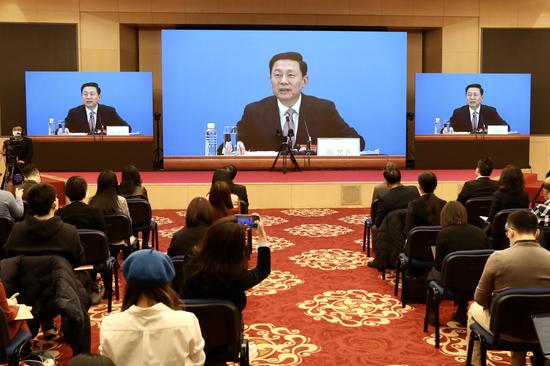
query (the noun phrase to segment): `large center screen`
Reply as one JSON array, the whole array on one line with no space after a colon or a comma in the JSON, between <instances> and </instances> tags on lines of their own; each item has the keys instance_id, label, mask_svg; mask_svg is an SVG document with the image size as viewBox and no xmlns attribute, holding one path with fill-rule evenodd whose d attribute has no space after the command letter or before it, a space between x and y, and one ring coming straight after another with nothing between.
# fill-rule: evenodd
<instances>
[{"instance_id":1,"label":"large center screen","mask_svg":"<svg viewBox=\"0 0 550 366\"><path fill-rule=\"evenodd\" d=\"M279 104L294 93L302 94L291 125L295 128L297 142L302 141L307 133L315 145L318 137L360 137L362 150L389 155L404 155L406 147L406 75L407 45L406 32L333 31L228 30L164 30L162 35L163 124L164 152L166 156L205 155L205 133L208 123L215 123L219 145L225 127L237 126L238 140L244 141L246 150L271 151L276 150L280 135L285 133L285 117ZM295 52L300 54L307 65L307 77L293 71L285 75L284 64L275 63L283 69L280 77L270 70L269 63L273 56L285 52Z\"/></svg>"}]
</instances>

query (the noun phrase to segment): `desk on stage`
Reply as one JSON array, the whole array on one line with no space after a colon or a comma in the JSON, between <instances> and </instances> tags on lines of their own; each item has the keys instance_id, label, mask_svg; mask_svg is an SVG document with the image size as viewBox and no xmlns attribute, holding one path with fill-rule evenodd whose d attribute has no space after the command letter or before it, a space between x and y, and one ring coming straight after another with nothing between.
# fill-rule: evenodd
<instances>
[{"instance_id":1,"label":"desk on stage","mask_svg":"<svg viewBox=\"0 0 550 366\"><path fill-rule=\"evenodd\" d=\"M474 169L478 160L482 157L489 156L494 160L496 168L501 168L508 164L512 164L522 168L529 168L529 135L518 134L502 135L493 135L481 134L469 135L451 134L447 135L415 135L415 169L462 169L469 168Z\"/></svg>"},{"instance_id":2,"label":"desk on stage","mask_svg":"<svg viewBox=\"0 0 550 366\"><path fill-rule=\"evenodd\" d=\"M124 165L131 164L135 166L140 170L153 170L153 162L154 141L152 136L31 136L33 143L33 162L41 171L100 171L106 169L120 170Z\"/></svg>"}]
</instances>

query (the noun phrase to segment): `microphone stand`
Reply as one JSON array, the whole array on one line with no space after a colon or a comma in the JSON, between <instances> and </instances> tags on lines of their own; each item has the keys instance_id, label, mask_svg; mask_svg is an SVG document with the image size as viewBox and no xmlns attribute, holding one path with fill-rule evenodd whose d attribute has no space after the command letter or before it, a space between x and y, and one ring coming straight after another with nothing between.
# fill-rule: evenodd
<instances>
[{"instance_id":1,"label":"microphone stand","mask_svg":"<svg viewBox=\"0 0 550 366\"><path fill-rule=\"evenodd\" d=\"M283 155L283 162L282 171L285 175L287 171L287 155L289 155L290 159L294 166L295 171L300 171L300 168L293 152L290 147L292 138L294 134L293 135L293 130L289 130L288 135L283 137L282 142L277 155L271 167L270 171L273 171L280 156Z\"/></svg>"}]
</instances>

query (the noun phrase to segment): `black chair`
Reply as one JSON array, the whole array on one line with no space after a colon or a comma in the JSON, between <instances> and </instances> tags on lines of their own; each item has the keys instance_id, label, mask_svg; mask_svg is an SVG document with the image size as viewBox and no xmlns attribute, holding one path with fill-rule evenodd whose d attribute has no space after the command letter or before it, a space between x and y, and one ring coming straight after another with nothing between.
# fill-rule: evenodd
<instances>
[{"instance_id":1,"label":"black chair","mask_svg":"<svg viewBox=\"0 0 550 366\"><path fill-rule=\"evenodd\" d=\"M3 250L3 247L7 240L9 236L14 225L14 221L12 217L0 217L0 259L6 258L6 256Z\"/></svg>"},{"instance_id":2,"label":"black chair","mask_svg":"<svg viewBox=\"0 0 550 366\"><path fill-rule=\"evenodd\" d=\"M493 196L483 196L481 197L476 197L468 199L465 204L468 219L468 223L474 225L478 227L483 228L487 225L486 221L480 218L480 216L488 217L491 207L493 200Z\"/></svg>"},{"instance_id":3,"label":"black chair","mask_svg":"<svg viewBox=\"0 0 550 366\"><path fill-rule=\"evenodd\" d=\"M206 355L206 361L205 365L224 365L228 362L239 362L240 366L245 366L249 365L248 351L248 341L244 336L242 330L241 315L239 311L233 303L229 301L208 299L182 299L186 311L192 312L197 316L205 343L204 351Z\"/></svg>"},{"instance_id":4,"label":"black chair","mask_svg":"<svg viewBox=\"0 0 550 366\"><path fill-rule=\"evenodd\" d=\"M249 210L248 204L247 202L243 200L239 200L240 204L240 213L243 214L248 214Z\"/></svg>"},{"instance_id":5,"label":"black chair","mask_svg":"<svg viewBox=\"0 0 550 366\"><path fill-rule=\"evenodd\" d=\"M175 276L171 283L171 287L179 294L181 290L183 283L183 270L186 256L182 255L178 255L178 256L171 257L171 260L173 264L175 271Z\"/></svg>"},{"instance_id":6,"label":"black chair","mask_svg":"<svg viewBox=\"0 0 550 366\"><path fill-rule=\"evenodd\" d=\"M509 240L506 234L505 229L505 225L507 221L508 216L512 213L519 210L529 210L527 209L514 208L512 209L503 209L496 213L491 224L490 231L490 238L492 243L492 247L496 250L504 249L510 246Z\"/></svg>"},{"instance_id":7,"label":"black chair","mask_svg":"<svg viewBox=\"0 0 550 366\"><path fill-rule=\"evenodd\" d=\"M156 221L152 219L152 210L150 204L146 199L139 197L127 197L127 202L132 222L132 230L136 239L140 231L142 234L142 248L146 247L151 233L152 233L152 237L151 241L153 247L159 250L158 235L158 225Z\"/></svg>"},{"instance_id":8,"label":"black chair","mask_svg":"<svg viewBox=\"0 0 550 366\"><path fill-rule=\"evenodd\" d=\"M431 247L435 246L437 234L441 231L441 226L418 226L411 229L407 235L405 247L405 251L399 254L396 263L396 273L394 295L397 296L398 292L400 276L401 274L401 301L403 308L406 304L407 296L409 296L405 277L408 272L411 276L426 273L433 267L434 261L434 256Z\"/></svg>"},{"instance_id":9,"label":"black chair","mask_svg":"<svg viewBox=\"0 0 550 366\"><path fill-rule=\"evenodd\" d=\"M525 352L532 351L537 356L542 358L542 354L532 319L532 315L549 313L550 305L550 288L515 288L506 290L498 294L493 298L490 311L491 315L489 330L485 329L475 321L470 327L471 332L468 342L468 349L466 365L471 365L474 342L477 338L480 342L481 365L486 366L486 350L501 350ZM525 340L524 342L514 342L503 339L503 335Z\"/></svg>"},{"instance_id":10,"label":"black chair","mask_svg":"<svg viewBox=\"0 0 550 366\"><path fill-rule=\"evenodd\" d=\"M540 242L541 246L548 250L550 250L550 227L539 227L540 233L539 240L539 244Z\"/></svg>"},{"instance_id":11,"label":"black chair","mask_svg":"<svg viewBox=\"0 0 550 366\"><path fill-rule=\"evenodd\" d=\"M111 312L112 308L112 298L113 294L112 287L113 276L114 276L115 286L115 295L117 300L119 300L119 287L118 272L119 266L114 256L110 256L108 241L106 235L102 231L82 229L77 229L84 252L84 261L81 266L92 265L94 270L100 273L102 277L108 301L108 312Z\"/></svg>"},{"instance_id":12,"label":"black chair","mask_svg":"<svg viewBox=\"0 0 550 366\"><path fill-rule=\"evenodd\" d=\"M131 252L132 248L130 241L130 237L132 236L132 228L130 218L123 214L104 215L105 223L105 233L107 237L111 254L111 255L117 259L118 253L122 251L125 257Z\"/></svg>"},{"instance_id":13,"label":"black chair","mask_svg":"<svg viewBox=\"0 0 550 366\"><path fill-rule=\"evenodd\" d=\"M5 364L7 363L10 366L18 366L21 358L21 353L24 346L31 341L32 337L31 333L27 331L19 330L17 334L12 338L10 340L7 316L0 307L0 363Z\"/></svg>"},{"instance_id":14,"label":"black chair","mask_svg":"<svg viewBox=\"0 0 550 366\"><path fill-rule=\"evenodd\" d=\"M363 244L362 250L365 251L365 246L367 250L367 256L371 257L370 256L371 248L371 231L374 224L375 217L378 204L379 200L375 199L371 204L370 216L367 216L364 223Z\"/></svg>"},{"instance_id":15,"label":"black chair","mask_svg":"<svg viewBox=\"0 0 550 366\"><path fill-rule=\"evenodd\" d=\"M472 300L477 286L487 260L493 252L492 248L482 250L470 250L458 251L450 253L445 257L442 264L441 281L431 280L428 284L426 303L426 309L424 323L424 332L428 331L429 308L433 309L435 316L435 347L439 349L440 343L440 335L439 306L442 300L450 300L466 302ZM433 306L429 306L430 301Z\"/></svg>"}]
</instances>

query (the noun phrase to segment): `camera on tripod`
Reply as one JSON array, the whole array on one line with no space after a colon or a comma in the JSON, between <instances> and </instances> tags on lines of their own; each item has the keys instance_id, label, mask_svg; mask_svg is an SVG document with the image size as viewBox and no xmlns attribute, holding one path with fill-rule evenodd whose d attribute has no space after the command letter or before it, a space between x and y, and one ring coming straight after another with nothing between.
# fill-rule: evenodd
<instances>
[{"instance_id":1,"label":"camera on tripod","mask_svg":"<svg viewBox=\"0 0 550 366\"><path fill-rule=\"evenodd\" d=\"M6 189L7 183L11 180L14 186L22 183L24 179L24 176L20 166L17 162L18 160L18 150L22 140L21 138L12 137L5 141L3 145L3 154L5 159L6 171L3 178L2 183L2 189Z\"/></svg>"}]
</instances>

